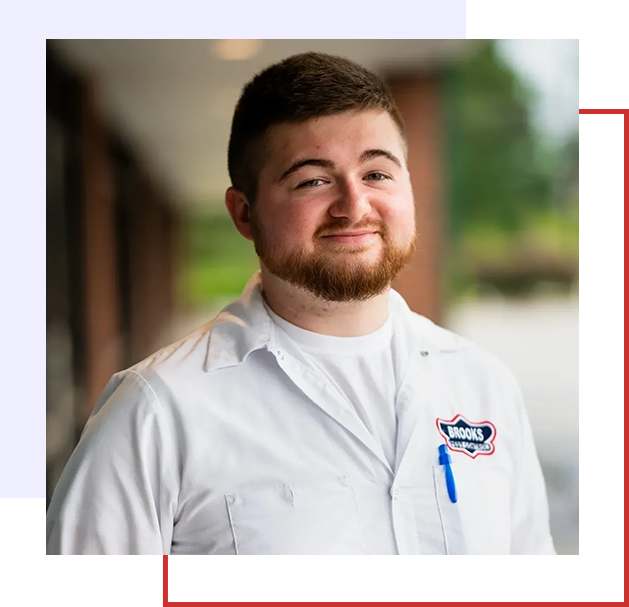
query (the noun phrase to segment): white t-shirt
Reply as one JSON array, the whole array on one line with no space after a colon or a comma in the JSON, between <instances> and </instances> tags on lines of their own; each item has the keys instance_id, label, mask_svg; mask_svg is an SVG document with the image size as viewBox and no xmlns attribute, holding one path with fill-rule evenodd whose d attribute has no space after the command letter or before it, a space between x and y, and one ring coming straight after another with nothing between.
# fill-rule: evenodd
<instances>
[{"instance_id":1,"label":"white t-shirt","mask_svg":"<svg viewBox=\"0 0 629 607\"><path fill-rule=\"evenodd\" d=\"M393 334L391 318L389 316L384 325L371 334L357 337L340 337L325 335L303 329L287 321L273 312L265 302L266 307L271 317L295 347L299 348L301 355L322 372L343 396L347 399L369 431L381 444L385 455L392 468L395 469L397 430L397 416L395 406L398 382L395 376L392 341Z\"/></svg>"}]
</instances>

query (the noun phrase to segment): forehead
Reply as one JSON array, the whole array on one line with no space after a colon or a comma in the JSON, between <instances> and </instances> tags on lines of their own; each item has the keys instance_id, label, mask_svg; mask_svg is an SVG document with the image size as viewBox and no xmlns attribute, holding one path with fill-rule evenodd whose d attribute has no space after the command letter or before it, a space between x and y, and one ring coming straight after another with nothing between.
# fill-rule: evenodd
<instances>
[{"instance_id":1,"label":"forehead","mask_svg":"<svg viewBox=\"0 0 629 607\"><path fill-rule=\"evenodd\" d=\"M402 138L396 124L386 111L374 110L373 111L351 112L315 118L299 124L285 123L271 127L266 139L268 155L266 165L278 169L287 164L303 158L328 158L333 160L339 156L348 156L347 160L356 159L367 149L388 149L402 159L404 155Z\"/></svg>"}]
</instances>

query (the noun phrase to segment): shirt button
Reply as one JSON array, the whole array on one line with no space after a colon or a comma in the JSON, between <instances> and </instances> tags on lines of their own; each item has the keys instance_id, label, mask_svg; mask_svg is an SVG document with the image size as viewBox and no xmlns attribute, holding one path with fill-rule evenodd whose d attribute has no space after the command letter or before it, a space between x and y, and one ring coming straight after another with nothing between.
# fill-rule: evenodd
<instances>
[{"instance_id":1,"label":"shirt button","mask_svg":"<svg viewBox=\"0 0 629 607\"><path fill-rule=\"evenodd\" d=\"M394 500L398 500L399 498L399 490L397 489L392 489L391 491L391 495Z\"/></svg>"},{"instance_id":2,"label":"shirt button","mask_svg":"<svg viewBox=\"0 0 629 607\"><path fill-rule=\"evenodd\" d=\"M277 353L279 359L282 360L284 359L284 356L280 350L278 350Z\"/></svg>"}]
</instances>

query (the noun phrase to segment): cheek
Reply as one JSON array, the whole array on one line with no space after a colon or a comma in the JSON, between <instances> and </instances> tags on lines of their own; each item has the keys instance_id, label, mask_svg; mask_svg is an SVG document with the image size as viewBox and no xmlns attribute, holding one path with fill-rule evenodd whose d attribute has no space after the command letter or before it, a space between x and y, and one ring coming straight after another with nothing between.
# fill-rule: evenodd
<instances>
[{"instance_id":1,"label":"cheek","mask_svg":"<svg viewBox=\"0 0 629 607\"><path fill-rule=\"evenodd\" d=\"M415 223L415 209L412 201L404 204L389 206L385 212L386 222L393 238L398 238L412 234Z\"/></svg>"},{"instance_id":2,"label":"cheek","mask_svg":"<svg viewBox=\"0 0 629 607\"><path fill-rule=\"evenodd\" d=\"M311 217L305 215L278 210L274 217L273 234L275 241L289 247L298 246L302 247L312 240L312 235L315 231L317 227Z\"/></svg>"},{"instance_id":3,"label":"cheek","mask_svg":"<svg viewBox=\"0 0 629 607\"><path fill-rule=\"evenodd\" d=\"M409 184L409 188L404 200L404 204L399 208L399 212L398 214L400 219L406 228L407 232L412 234L416 221L416 212L414 198Z\"/></svg>"}]
</instances>

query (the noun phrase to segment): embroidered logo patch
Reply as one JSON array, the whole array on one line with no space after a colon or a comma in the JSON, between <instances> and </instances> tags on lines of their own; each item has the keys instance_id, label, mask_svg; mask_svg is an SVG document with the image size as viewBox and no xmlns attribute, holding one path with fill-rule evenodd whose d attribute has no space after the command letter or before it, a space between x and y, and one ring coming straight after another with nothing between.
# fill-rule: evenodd
<instances>
[{"instance_id":1,"label":"embroidered logo patch","mask_svg":"<svg viewBox=\"0 0 629 607\"><path fill-rule=\"evenodd\" d=\"M487 421L475 423L469 421L459 414L451 420L444 420L437 418L436 422L439 432L446 440L447 445L451 450L460 452L474 458L478 455L491 455L495 449L493 442L496 435L496 428L491 422Z\"/></svg>"}]
</instances>

